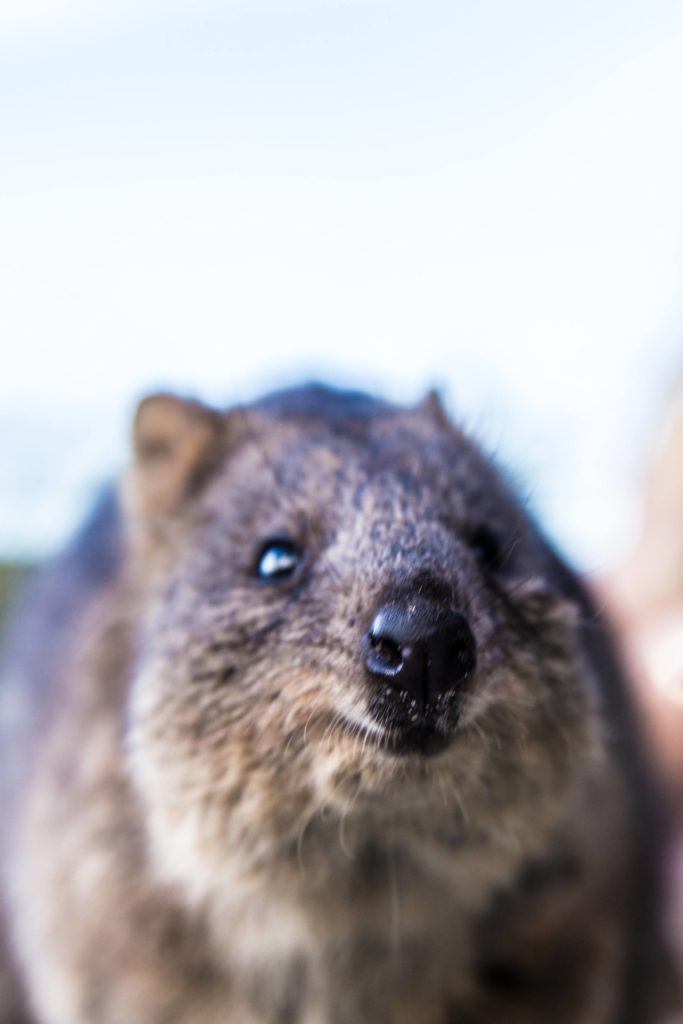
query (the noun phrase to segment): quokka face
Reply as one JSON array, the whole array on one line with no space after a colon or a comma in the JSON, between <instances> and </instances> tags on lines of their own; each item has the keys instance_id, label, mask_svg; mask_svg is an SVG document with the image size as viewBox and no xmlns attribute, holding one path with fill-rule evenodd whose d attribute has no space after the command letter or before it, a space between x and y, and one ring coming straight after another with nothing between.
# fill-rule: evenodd
<instances>
[{"instance_id":1,"label":"quokka face","mask_svg":"<svg viewBox=\"0 0 683 1024\"><path fill-rule=\"evenodd\" d=\"M577 776L599 757L602 743L591 678L578 635L579 610L559 564L499 474L431 399L408 412L365 398L313 389L273 396L257 405L220 414L167 396L150 398L139 410L135 432L137 461L126 485L132 572L145 591L145 619L127 712L127 748L132 774L148 813L155 848L168 874L199 894L223 877L232 851L242 850L255 873L296 855L304 831L318 832L323 849L326 821L336 829L343 818L350 845L370 827L446 832L453 845L478 835L512 843L546 829L567 803Z\"/></svg>"}]
</instances>

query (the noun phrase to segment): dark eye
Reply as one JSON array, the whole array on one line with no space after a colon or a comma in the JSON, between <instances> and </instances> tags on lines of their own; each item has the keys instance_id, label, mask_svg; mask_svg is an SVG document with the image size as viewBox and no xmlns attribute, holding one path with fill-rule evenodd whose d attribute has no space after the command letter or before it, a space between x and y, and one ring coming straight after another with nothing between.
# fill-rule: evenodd
<instances>
[{"instance_id":1,"label":"dark eye","mask_svg":"<svg viewBox=\"0 0 683 1024\"><path fill-rule=\"evenodd\" d=\"M480 525L470 533L468 541L470 547L478 561L484 568L490 571L496 571L502 568L506 557L502 542L495 532L488 526Z\"/></svg>"},{"instance_id":2,"label":"dark eye","mask_svg":"<svg viewBox=\"0 0 683 1024\"><path fill-rule=\"evenodd\" d=\"M262 546L256 567L256 573L260 579L269 582L279 581L292 576L300 564L303 554L300 548L292 541L286 538L271 538Z\"/></svg>"}]
</instances>

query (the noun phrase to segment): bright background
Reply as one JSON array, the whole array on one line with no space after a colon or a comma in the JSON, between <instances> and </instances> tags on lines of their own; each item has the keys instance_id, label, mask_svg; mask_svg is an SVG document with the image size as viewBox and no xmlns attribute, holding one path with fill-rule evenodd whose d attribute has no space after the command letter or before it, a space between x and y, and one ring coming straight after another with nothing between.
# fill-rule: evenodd
<instances>
[{"instance_id":1,"label":"bright background","mask_svg":"<svg viewBox=\"0 0 683 1024\"><path fill-rule=\"evenodd\" d=\"M411 0L348 0L344 2L232 0L0 0L0 445L0 557L32 557L52 552L74 526L98 484L125 462L128 424L136 396L150 388L170 386L223 403L247 398L272 385L313 376L380 390L397 399L414 400L432 383L443 386L451 409L511 466L552 535L586 570L600 571L623 555L634 535L640 465L668 387L683 367L683 4L672 0Z\"/></svg>"}]
</instances>

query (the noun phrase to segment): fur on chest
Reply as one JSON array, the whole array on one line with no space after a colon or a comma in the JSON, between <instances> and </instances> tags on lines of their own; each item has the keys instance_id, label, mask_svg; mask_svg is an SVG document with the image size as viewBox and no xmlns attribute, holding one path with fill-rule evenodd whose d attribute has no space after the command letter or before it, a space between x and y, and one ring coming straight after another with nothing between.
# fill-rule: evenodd
<instances>
[{"instance_id":1,"label":"fur on chest","mask_svg":"<svg viewBox=\"0 0 683 1024\"><path fill-rule=\"evenodd\" d=\"M338 870L318 889L307 873L304 853L295 872L213 907L213 937L225 952L247 1013L253 1013L254 1020L306 1024L481 1024L499 1020L505 1006L506 1019L530 1021L562 1020L595 1002L587 981L589 960L599 957L617 958L609 937L597 935L586 921L579 874L570 860L534 872L530 887L524 877L529 871L491 847L471 845L455 853L426 845L417 850L370 844L356 852L340 850L330 855ZM546 990L546 976L554 977L555 995ZM497 921L507 937L502 943Z\"/></svg>"}]
</instances>

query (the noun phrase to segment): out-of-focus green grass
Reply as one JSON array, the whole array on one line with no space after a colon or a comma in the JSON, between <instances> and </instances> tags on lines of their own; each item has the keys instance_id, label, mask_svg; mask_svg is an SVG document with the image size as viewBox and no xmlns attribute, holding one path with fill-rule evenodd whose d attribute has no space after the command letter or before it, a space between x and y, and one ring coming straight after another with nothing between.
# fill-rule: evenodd
<instances>
[{"instance_id":1,"label":"out-of-focus green grass","mask_svg":"<svg viewBox=\"0 0 683 1024\"><path fill-rule=\"evenodd\" d=\"M11 595L19 582L26 574L31 567L26 563L18 563L0 562L0 621L3 619L9 605Z\"/></svg>"}]
</instances>

